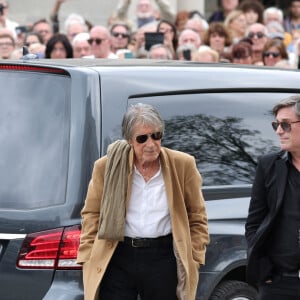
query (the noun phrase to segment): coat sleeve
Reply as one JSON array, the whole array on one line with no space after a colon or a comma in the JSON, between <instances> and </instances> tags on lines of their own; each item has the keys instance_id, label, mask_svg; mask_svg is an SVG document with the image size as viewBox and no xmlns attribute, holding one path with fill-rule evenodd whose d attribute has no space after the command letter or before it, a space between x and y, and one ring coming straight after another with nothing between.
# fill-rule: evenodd
<instances>
[{"instance_id":1,"label":"coat sleeve","mask_svg":"<svg viewBox=\"0 0 300 300\"><path fill-rule=\"evenodd\" d=\"M103 190L104 175L105 167L106 157L105 157L95 162L91 180L90 181L86 197L84 206L81 212L82 220L82 225L80 241L77 258L77 263L82 264L89 260L94 241L98 231L100 211L100 208Z\"/></svg>"}]
</instances>

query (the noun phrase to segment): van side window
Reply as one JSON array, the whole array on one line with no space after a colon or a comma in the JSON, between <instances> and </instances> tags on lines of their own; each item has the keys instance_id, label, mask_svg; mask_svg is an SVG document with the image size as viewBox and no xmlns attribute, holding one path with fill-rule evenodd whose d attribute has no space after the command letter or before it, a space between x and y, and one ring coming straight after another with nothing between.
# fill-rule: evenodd
<instances>
[{"instance_id":1,"label":"van side window","mask_svg":"<svg viewBox=\"0 0 300 300\"><path fill-rule=\"evenodd\" d=\"M1 196L0 207L4 209L26 210L40 208L64 203L65 199L68 168L68 162L70 127L70 77L61 75L42 74L31 72L0 72L0 81L5 83L6 87L0 90L0 167L1 179L0 192Z\"/></svg>"},{"instance_id":2,"label":"van side window","mask_svg":"<svg viewBox=\"0 0 300 300\"><path fill-rule=\"evenodd\" d=\"M287 94L271 93L214 93L159 96L140 99L133 102L145 102L156 106L164 118L166 126L165 135L163 139L163 146L186 152L194 156L198 167L203 177L203 184L207 186L220 185L247 184L252 183L258 158L262 154L278 150L278 143L276 135L270 125L274 118L271 112L274 103L287 96Z\"/></svg>"}]
</instances>

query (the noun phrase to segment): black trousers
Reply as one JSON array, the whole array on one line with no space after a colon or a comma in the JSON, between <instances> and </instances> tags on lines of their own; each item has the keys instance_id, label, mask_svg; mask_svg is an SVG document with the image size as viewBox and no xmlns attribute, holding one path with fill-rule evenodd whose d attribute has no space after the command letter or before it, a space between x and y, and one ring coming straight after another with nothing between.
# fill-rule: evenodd
<instances>
[{"instance_id":1,"label":"black trousers","mask_svg":"<svg viewBox=\"0 0 300 300\"><path fill-rule=\"evenodd\" d=\"M177 300L176 294L177 280L177 273L176 260L174 255L172 239L162 245L150 245L146 247L134 247L129 243L119 242L102 280L100 288L99 300L136 300L139 294L142 300Z\"/></svg>"},{"instance_id":2,"label":"black trousers","mask_svg":"<svg viewBox=\"0 0 300 300\"><path fill-rule=\"evenodd\" d=\"M265 283L259 286L259 296L258 300L299 300L300 298L300 279L296 277L291 277L275 276L272 281L271 283Z\"/></svg>"}]
</instances>

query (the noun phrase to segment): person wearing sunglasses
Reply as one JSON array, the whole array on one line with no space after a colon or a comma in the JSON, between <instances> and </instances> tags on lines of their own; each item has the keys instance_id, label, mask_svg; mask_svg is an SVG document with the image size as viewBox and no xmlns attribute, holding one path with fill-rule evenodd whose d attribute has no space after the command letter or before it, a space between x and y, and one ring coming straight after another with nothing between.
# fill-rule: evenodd
<instances>
[{"instance_id":1,"label":"person wearing sunglasses","mask_svg":"<svg viewBox=\"0 0 300 300\"><path fill-rule=\"evenodd\" d=\"M204 199L201 190L202 179L197 168L194 157L181 152L160 146L164 133L164 122L156 108L150 105L139 103L129 107L123 118L122 125L123 140L116 141L108 147L107 155L96 161L82 212L82 230L77 262L83 265L83 275L85 300L133 300L139 295L142 300L173 300L178 299L195 300L200 265L204 265L206 246L209 241L207 218Z\"/></svg>"},{"instance_id":2,"label":"person wearing sunglasses","mask_svg":"<svg viewBox=\"0 0 300 300\"><path fill-rule=\"evenodd\" d=\"M276 39L270 39L265 45L263 51L263 62L265 66L275 66L280 60L284 59L288 60L288 54L285 46L282 40Z\"/></svg>"},{"instance_id":3,"label":"person wearing sunglasses","mask_svg":"<svg viewBox=\"0 0 300 300\"><path fill-rule=\"evenodd\" d=\"M119 57L111 51L111 36L109 31L105 26L97 25L93 27L92 27L90 31L90 37L87 42L91 45L91 50L94 57L95 58L102 58L115 59Z\"/></svg>"},{"instance_id":4,"label":"person wearing sunglasses","mask_svg":"<svg viewBox=\"0 0 300 300\"><path fill-rule=\"evenodd\" d=\"M275 118L271 125L279 139L281 150L261 157L258 161L255 179L253 184L248 216L245 227L245 234L248 245L248 257L247 276L249 283L258 287L259 295L259 300L298 300L300 293L300 95L294 95L284 99L274 106L272 110Z\"/></svg>"},{"instance_id":5,"label":"person wearing sunglasses","mask_svg":"<svg viewBox=\"0 0 300 300\"><path fill-rule=\"evenodd\" d=\"M115 53L119 50L124 49L128 49L128 46L130 42L130 38L131 34L129 26L125 23L123 23L117 22L112 25L110 29L111 39L111 49L113 53Z\"/></svg>"},{"instance_id":6,"label":"person wearing sunglasses","mask_svg":"<svg viewBox=\"0 0 300 300\"><path fill-rule=\"evenodd\" d=\"M264 65L263 62L263 50L264 46L269 39L268 36L268 31L265 25L264 25L260 23L255 23L247 27L246 35L252 42L252 63L258 65Z\"/></svg>"}]
</instances>

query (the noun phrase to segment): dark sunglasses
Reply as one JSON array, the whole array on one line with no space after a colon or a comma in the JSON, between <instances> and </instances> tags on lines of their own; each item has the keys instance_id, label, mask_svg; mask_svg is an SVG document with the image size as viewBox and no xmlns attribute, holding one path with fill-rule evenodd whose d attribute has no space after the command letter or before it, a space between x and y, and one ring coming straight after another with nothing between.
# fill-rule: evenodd
<instances>
[{"instance_id":1,"label":"dark sunglasses","mask_svg":"<svg viewBox=\"0 0 300 300\"><path fill-rule=\"evenodd\" d=\"M150 137L154 140L156 141L161 140L163 135L162 132L155 132L151 134L146 135L148 134L140 135L136 136L136 138L135 138L138 143L141 144L145 143L148 139Z\"/></svg>"},{"instance_id":2,"label":"dark sunglasses","mask_svg":"<svg viewBox=\"0 0 300 300\"><path fill-rule=\"evenodd\" d=\"M89 40L88 38L88 42L91 46L92 45L94 41L96 44L96 45L100 45L103 40L103 39L98 38L92 39L94 38L90 38Z\"/></svg>"},{"instance_id":3,"label":"dark sunglasses","mask_svg":"<svg viewBox=\"0 0 300 300\"><path fill-rule=\"evenodd\" d=\"M255 37L253 36L255 36L260 39L264 37L266 35L262 32L256 32L258 33L253 32L249 32L248 37L249 38L251 39Z\"/></svg>"},{"instance_id":4,"label":"dark sunglasses","mask_svg":"<svg viewBox=\"0 0 300 300\"><path fill-rule=\"evenodd\" d=\"M268 57L272 55L275 59L276 58L280 56L280 53L278 52L269 52L267 51L263 53L263 54L264 57Z\"/></svg>"},{"instance_id":5,"label":"dark sunglasses","mask_svg":"<svg viewBox=\"0 0 300 300\"><path fill-rule=\"evenodd\" d=\"M121 36L123 38L129 38L129 35L126 33L112 32L112 36L114 37L118 37Z\"/></svg>"},{"instance_id":6,"label":"dark sunglasses","mask_svg":"<svg viewBox=\"0 0 300 300\"><path fill-rule=\"evenodd\" d=\"M291 130L291 124L298 123L300 122L300 119L299 121L289 122L283 121L285 122L279 122L275 121L271 123L272 127L273 127L274 131L278 131L277 130L279 126L280 125L283 131L286 132L290 132Z\"/></svg>"}]
</instances>

